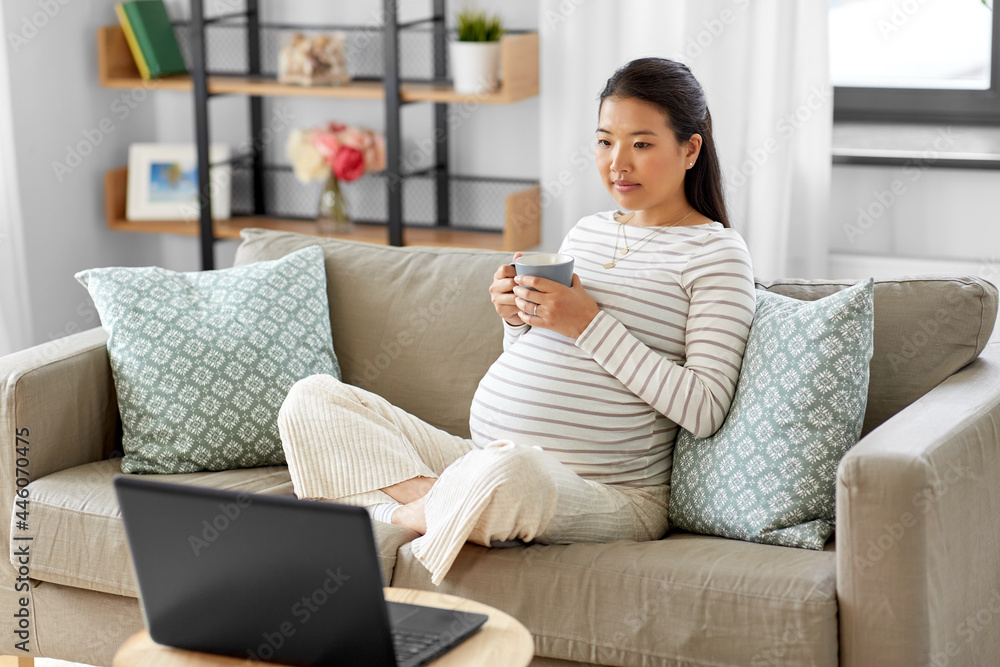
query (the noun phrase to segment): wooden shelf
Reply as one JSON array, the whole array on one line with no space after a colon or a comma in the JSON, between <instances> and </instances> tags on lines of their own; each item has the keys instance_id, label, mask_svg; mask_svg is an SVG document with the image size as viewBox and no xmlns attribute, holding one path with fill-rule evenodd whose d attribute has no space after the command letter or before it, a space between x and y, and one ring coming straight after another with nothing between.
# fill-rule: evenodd
<instances>
[{"instance_id":1,"label":"wooden shelf","mask_svg":"<svg viewBox=\"0 0 1000 667\"><path fill-rule=\"evenodd\" d=\"M473 102L499 104L507 104L539 95L539 46L537 33L512 34L501 37L501 70L504 78L498 90L492 93L474 94L458 94L450 86L427 84L401 84L400 98L404 101L423 101L451 103Z\"/></svg>"},{"instance_id":2,"label":"wooden shelf","mask_svg":"<svg viewBox=\"0 0 1000 667\"><path fill-rule=\"evenodd\" d=\"M403 83L399 89L400 102L411 102L508 104L539 95L539 46L537 32L504 35L501 41L502 83L497 91L486 94L459 94L450 86L425 83ZM403 227L404 245L466 247L510 251L527 250L540 244L540 188L536 185L508 194L505 199L505 223L502 232L456 230L445 227ZM144 81L139 73L120 25L107 25L97 29L99 81L105 88L194 91L190 75L177 75ZM305 86L282 84L270 77L234 76L208 76L207 85L209 94L237 94L255 96L288 96L378 100L385 100L385 87L382 81L358 81L342 86ZM110 230L200 236L200 227L197 221L126 221L127 168L107 172L105 177L106 223ZM254 227L317 235L315 222L251 216L213 221L214 238L238 238L242 229ZM388 243L388 229L382 224L358 224L353 234L334 237L384 245Z\"/></svg>"},{"instance_id":3,"label":"wooden shelf","mask_svg":"<svg viewBox=\"0 0 1000 667\"><path fill-rule=\"evenodd\" d=\"M529 249L540 244L540 186L533 186L507 196L505 228L502 233L455 230L444 228L404 227L404 244L421 246L477 248L512 252ZM127 167L105 173L105 190L106 224L109 229L117 231L138 232L198 236L200 231L197 221L126 221ZM385 225L357 224L354 233L347 235L319 235L314 222L250 216L214 221L214 234L216 238L239 238L241 230L247 228L264 228L332 238L339 238L383 245L388 245L388 235Z\"/></svg>"},{"instance_id":4,"label":"wooden shelf","mask_svg":"<svg viewBox=\"0 0 1000 667\"><path fill-rule=\"evenodd\" d=\"M458 94L450 86L406 83L400 86L401 101L413 102L422 101L452 103L471 102L493 104L507 104L538 95L538 33L523 33L504 36L501 40L501 65L504 79L499 89L493 93L479 94ZM186 91L192 90L191 76L177 75L145 81L141 78L120 25L98 27L98 68L101 87L128 89L139 87ZM277 83L273 78L211 76L208 80L208 91L214 94L242 94L258 96L291 96L381 100L385 97L383 83L376 81L360 81L341 86L303 86Z\"/></svg>"}]
</instances>

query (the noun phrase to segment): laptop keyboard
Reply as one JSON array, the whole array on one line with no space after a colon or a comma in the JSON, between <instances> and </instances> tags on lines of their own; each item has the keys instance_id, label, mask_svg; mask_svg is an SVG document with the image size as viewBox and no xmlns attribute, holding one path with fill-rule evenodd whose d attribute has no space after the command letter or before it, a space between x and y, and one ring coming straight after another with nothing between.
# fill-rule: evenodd
<instances>
[{"instance_id":1,"label":"laptop keyboard","mask_svg":"<svg viewBox=\"0 0 1000 667\"><path fill-rule=\"evenodd\" d=\"M398 662L401 663L424 652L430 647L440 642L440 636L435 634L427 634L395 629L392 632L395 655Z\"/></svg>"}]
</instances>

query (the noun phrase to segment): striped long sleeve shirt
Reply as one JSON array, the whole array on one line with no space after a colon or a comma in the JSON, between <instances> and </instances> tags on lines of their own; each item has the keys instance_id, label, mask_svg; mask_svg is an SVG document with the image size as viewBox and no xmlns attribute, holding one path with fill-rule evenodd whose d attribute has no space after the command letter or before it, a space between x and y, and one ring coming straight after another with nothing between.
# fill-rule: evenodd
<instances>
[{"instance_id":1,"label":"striped long sleeve shirt","mask_svg":"<svg viewBox=\"0 0 1000 667\"><path fill-rule=\"evenodd\" d=\"M739 234L717 222L700 225L664 228L638 249L639 236L630 240L634 249L609 269L603 267L614 256L617 227L614 210L585 217L570 231L558 252L572 255L582 284L602 310L576 340L546 329L504 324L504 351L480 382L471 406L470 425L473 443L479 448L499 438L541 447L584 478L608 484L644 486L668 483L678 424L699 437L708 437L722 426L733 398L755 305L754 281L748 249Z\"/></svg>"}]
</instances>

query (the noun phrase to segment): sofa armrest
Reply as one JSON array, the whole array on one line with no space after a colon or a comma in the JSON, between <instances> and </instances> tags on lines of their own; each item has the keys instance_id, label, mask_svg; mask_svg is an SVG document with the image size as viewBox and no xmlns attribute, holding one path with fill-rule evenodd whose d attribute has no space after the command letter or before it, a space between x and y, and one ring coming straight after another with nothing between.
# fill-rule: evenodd
<instances>
[{"instance_id":1,"label":"sofa armrest","mask_svg":"<svg viewBox=\"0 0 1000 667\"><path fill-rule=\"evenodd\" d=\"M1000 614L1000 342L988 345L982 355L862 439L841 461L837 482L837 581L841 644L841 665L963 665L1000 664L1000 634L996 628Z\"/></svg>"},{"instance_id":2,"label":"sofa armrest","mask_svg":"<svg viewBox=\"0 0 1000 667\"><path fill-rule=\"evenodd\" d=\"M18 476L34 480L60 470L106 458L114 447L118 412L116 396L106 347L107 335L103 328L95 328L0 358L0 513L0 530L7 535Z\"/></svg>"}]
</instances>

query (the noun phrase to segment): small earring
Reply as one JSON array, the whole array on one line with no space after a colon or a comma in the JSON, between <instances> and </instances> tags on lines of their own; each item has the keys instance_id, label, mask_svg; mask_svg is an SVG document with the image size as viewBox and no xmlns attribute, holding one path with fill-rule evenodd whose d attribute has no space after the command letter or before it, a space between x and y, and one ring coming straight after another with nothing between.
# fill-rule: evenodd
<instances>
[{"instance_id":1,"label":"small earring","mask_svg":"<svg viewBox=\"0 0 1000 667\"><path fill-rule=\"evenodd\" d=\"M689 163L689 168L693 166L693 162L691 163Z\"/></svg>"}]
</instances>

